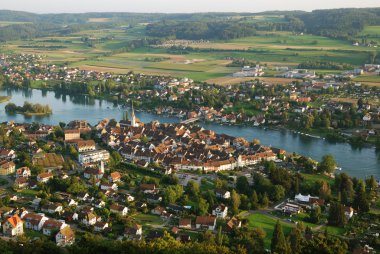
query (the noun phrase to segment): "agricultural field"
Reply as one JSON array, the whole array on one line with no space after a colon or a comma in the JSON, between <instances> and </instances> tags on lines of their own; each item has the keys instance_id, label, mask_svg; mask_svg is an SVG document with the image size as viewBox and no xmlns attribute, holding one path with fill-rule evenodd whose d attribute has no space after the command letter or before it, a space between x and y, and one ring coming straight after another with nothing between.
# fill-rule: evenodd
<instances>
[{"instance_id":1,"label":"agricultural field","mask_svg":"<svg viewBox=\"0 0 380 254\"><path fill-rule=\"evenodd\" d=\"M194 50L183 53L174 53L165 48L156 48L150 47L136 48L129 52L120 53L120 49L124 49L129 42L145 37L145 24L139 24L132 27L121 25L111 29L85 30L62 37L48 37L29 40L7 42L0 47L0 52L9 53L22 53L39 54L45 56L46 61L52 63L67 63L71 66L83 69L124 74L132 71L147 74L180 77L186 77L196 80L225 85L238 83L242 81L251 80L256 78L236 78L231 75L240 69L239 67L226 67L233 61L229 59L245 59L252 62L272 66L296 66L300 63L312 59L316 61L327 61L351 64L355 66L360 66L367 62L370 52L376 49L364 47L353 47L349 41L336 40L324 37L311 35L296 35L289 32L259 32L257 36L225 41L214 41L192 45ZM287 83L292 80L275 78L275 73L269 71L260 79L275 83ZM252 23L256 19L268 18L280 20L284 17L273 16L267 17L239 17ZM367 81L376 86L380 81L371 76ZM317 73L326 74L340 72L328 70L318 70ZM88 22L108 22L105 20L99 20L95 19ZM361 77L358 81L362 81Z\"/></svg>"}]
</instances>

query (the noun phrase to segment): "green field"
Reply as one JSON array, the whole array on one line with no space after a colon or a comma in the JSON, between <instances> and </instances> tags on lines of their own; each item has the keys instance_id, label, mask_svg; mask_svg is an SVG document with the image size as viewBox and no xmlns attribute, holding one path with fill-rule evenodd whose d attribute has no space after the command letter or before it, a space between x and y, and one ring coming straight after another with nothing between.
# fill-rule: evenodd
<instances>
[{"instance_id":1,"label":"green field","mask_svg":"<svg viewBox=\"0 0 380 254\"><path fill-rule=\"evenodd\" d=\"M248 219L248 225L251 227L261 228L266 234L265 241L265 245L267 249L268 247L269 249L271 240L273 233L274 227L277 221L277 220L269 216L262 214L252 214L245 218ZM282 228L285 235L287 235L290 231L292 227L292 226L286 223L282 222L281 221Z\"/></svg>"},{"instance_id":2,"label":"green field","mask_svg":"<svg viewBox=\"0 0 380 254\"><path fill-rule=\"evenodd\" d=\"M132 27L115 26L111 29L87 30L74 33L61 37L54 37L38 38L26 41L16 41L8 42L0 47L0 52L13 53L30 53L44 55L47 62L62 63L67 63L71 66L98 71L105 71L117 73L126 73L133 71L147 74L180 77L188 77L198 81L208 81L212 83L213 79L227 77L241 68L235 67L226 67L232 61L226 59L243 58L252 62L280 66L295 66L302 62L313 60L318 61L327 61L351 64L358 67L368 62L370 51L375 51L375 48L361 47L352 46L349 41L331 39L326 37L310 35L296 35L290 32L258 32L257 36L248 37L225 41L213 41L191 45L195 49L184 54L172 54L165 48L155 48L151 47L135 48L129 52L123 53L114 51L125 48L131 41L145 37L145 25L141 24ZM254 16L249 19L242 17L236 17L248 22L262 21L266 19L282 21L284 17L273 15L267 16ZM368 27L362 33L377 34L379 27ZM147 61L146 58L163 58L164 60L160 62ZM278 73L272 71L268 71L265 76L272 77ZM331 70L326 71L322 70L318 73L337 73ZM241 82L232 80L228 82ZM99 20L93 22L104 22Z\"/></svg>"}]
</instances>

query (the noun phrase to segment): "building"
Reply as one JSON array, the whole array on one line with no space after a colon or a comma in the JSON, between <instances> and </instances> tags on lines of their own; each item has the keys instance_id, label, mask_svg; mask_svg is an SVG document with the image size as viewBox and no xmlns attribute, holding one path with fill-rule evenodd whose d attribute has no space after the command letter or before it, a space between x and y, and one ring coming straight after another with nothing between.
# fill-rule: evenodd
<instances>
[{"instance_id":1,"label":"building","mask_svg":"<svg viewBox=\"0 0 380 254\"><path fill-rule=\"evenodd\" d=\"M43 214L42 214L29 213L25 215L23 219L25 224L25 228L27 229L31 229L36 231L40 231L46 220L47 222L48 218Z\"/></svg>"},{"instance_id":2,"label":"building","mask_svg":"<svg viewBox=\"0 0 380 254\"><path fill-rule=\"evenodd\" d=\"M142 226L138 224L134 224L134 225L130 227L126 227L124 235L127 238L131 240L141 240L142 238Z\"/></svg>"},{"instance_id":3,"label":"building","mask_svg":"<svg viewBox=\"0 0 380 254\"><path fill-rule=\"evenodd\" d=\"M211 230L211 231L215 230L216 224L216 217L214 216L197 216L196 219L195 226L196 224L196 229L202 229Z\"/></svg>"},{"instance_id":4,"label":"building","mask_svg":"<svg viewBox=\"0 0 380 254\"><path fill-rule=\"evenodd\" d=\"M22 168L18 168L16 171L16 178L20 177L24 177L27 178L31 176L31 170L27 167L20 167Z\"/></svg>"},{"instance_id":5,"label":"building","mask_svg":"<svg viewBox=\"0 0 380 254\"><path fill-rule=\"evenodd\" d=\"M15 167L16 167L14 163L12 162L14 161L10 161L5 160L1 161L0 162L0 175L7 175L14 174L15 172Z\"/></svg>"},{"instance_id":6,"label":"building","mask_svg":"<svg viewBox=\"0 0 380 254\"><path fill-rule=\"evenodd\" d=\"M49 219L45 221L42 227L42 231L44 235L51 236L53 232L56 232L62 229L68 225L64 222L64 221L52 219Z\"/></svg>"},{"instance_id":7,"label":"building","mask_svg":"<svg viewBox=\"0 0 380 254\"><path fill-rule=\"evenodd\" d=\"M78 160L80 164L93 163L103 161L108 161L110 157L110 155L108 151L104 150L93 150L95 151L90 151L79 154L78 159Z\"/></svg>"},{"instance_id":8,"label":"building","mask_svg":"<svg viewBox=\"0 0 380 254\"><path fill-rule=\"evenodd\" d=\"M80 130L78 129L67 129L65 130L64 131L65 141L76 140L80 139Z\"/></svg>"},{"instance_id":9,"label":"building","mask_svg":"<svg viewBox=\"0 0 380 254\"><path fill-rule=\"evenodd\" d=\"M191 229L192 225L192 222L190 218L183 218L179 220L179 228L187 229Z\"/></svg>"},{"instance_id":10,"label":"building","mask_svg":"<svg viewBox=\"0 0 380 254\"><path fill-rule=\"evenodd\" d=\"M94 226L94 231L97 232L102 232L108 229L109 227L109 226L108 222L105 222L99 221L95 223Z\"/></svg>"},{"instance_id":11,"label":"building","mask_svg":"<svg viewBox=\"0 0 380 254\"><path fill-rule=\"evenodd\" d=\"M228 211L228 207L223 204L219 205L217 205L212 211L212 215L216 216L218 218L222 218L224 219L227 215Z\"/></svg>"},{"instance_id":12,"label":"building","mask_svg":"<svg viewBox=\"0 0 380 254\"><path fill-rule=\"evenodd\" d=\"M216 189L215 192L217 198L228 199L231 197L231 193L229 191L221 189Z\"/></svg>"},{"instance_id":13,"label":"building","mask_svg":"<svg viewBox=\"0 0 380 254\"><path fill-rule=\"evenodd\" d=\"M42 173L37 176L37 181L40 182L45 183L49 181L49 180L53 178L53 174L52 173L48 173L48 172L46 173Z\"/></svg>"},{"instance_id":14,"label":"building","mask_svg":"<svg viewBox=\"0 0 380 254\"><path fill-rule=\"evenodd\" d=\"M128 208L124 206L116 204L112 204L110 207L110 212L112 213L119 214L123 216L126 216L128 213Z\"/></svg>"},{"instance_id":15,"label":"building","mask_svg":"<svg viewBox=\"0 0 380 254\"><path fill-rule=\"evenodd\" d=\"M59 246L67 246L73 244L75 241L75 235L74 231L69 227L71 226L65 226L65 227L59 230L55 237L56 243Z\"/></svg>"},{"instance_id":16,"label":"building","mask_svg":"<svg viewBox=\"0 0 380 254\"><path fill-rule=\"evenodd\" d=\"M77 149L79 153L90 151L92 151L96 150L96 145L94 140L78 140L78 141L74 143L75 148Z\"/></svg>"},{"instance_id":17,"label":"building","mask_svg":"<svg viewBox=\"0 0 380 254\"><path fill-rule=\"evenodd\" d=\"M12 237L15 236L23 235L24 231L23 230L23 222L19 217L18 215L13 215L15 216L8 217L5 221L2 226L3 228L3 233L4 235Z\"/></svg>"}]
</instances>

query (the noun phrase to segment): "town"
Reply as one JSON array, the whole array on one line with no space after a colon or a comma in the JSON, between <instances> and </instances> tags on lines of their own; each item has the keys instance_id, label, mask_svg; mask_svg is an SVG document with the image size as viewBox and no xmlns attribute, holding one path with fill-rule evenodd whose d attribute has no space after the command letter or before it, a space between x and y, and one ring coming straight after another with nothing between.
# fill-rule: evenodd
<instances>
[{"instance_id":1,"label":"town","mask_svg":"<svg viewBox=\"0 0 380 254\"><path fill-rule=\"evenodd\" d=\"M149 240L164 237L164 232L170 233L174 238L183 243L199 240L202 234L223 232L230 235L237 230L253 226L263 217L274 221L279 220L286 228L306 224L309 231L330 230L335 234L359 212L369 210L369 202L364 199L364 194L377 198L377 182L373 177L362 181L355 183L363 185L363 189L356 191L342 182L353 182L346 174L335 175L336 165L331 156L325 156L320 163L278 148L262 146L257 139L250 142L242 138L219 134L192 124L141 123L132 110L131 119L118 121L106 119L91 127L86 121L78 120L56 126L7 122L1 125L2 144L0 170L2 188L1 201L2 232L5 239L27 234L32 237L46 236L55 241L58 246L70 246L85 232L92 232L112 239ZM349 231L367 243L364 247L368 250L379 229L377 224L371 224L372 237ZM332 202L333 181L341 182L343 204ZM314 177L321 179L308 186L303 183ZM338 214L343 211L343 218Z\"/></svg>"},{"instance_id":2,"label":"town","mask_svg":"<svg viewBox=\"0 0 380 254\"><path fill-rule=\"evenodd\" d=\"M367 86L360 83L350 81L351 78L364 72L377 74L380 70L380 65L367 64L360 69L356 69L343 75L326 75L322 77L316 77L315 73L306 77L307 71L287 68L276 68L281 71L289 70L282 74L290 79L287 84L279 84L264 82L257 80L247 81L238 85L221 86L215 85L199 84L188 78L178 79L160 76L148 76L141 74L118 75L110 73L82 70L49 64L43 64L39 62L43 57L35 55L21 55L7 56L3 55L0 64L3 68L3 86L11 88L20 87L28 87L40 89L47 89L69 93L79 93L95 97L104 97L123 106L130 106L130 102L134 101L137 109L152 111L159 115L163 114L176 116L183 119L190 119L232 125L241 124L255 126L265 126L277 128L283 127L296 131L302 130L304 135L311 135L317 138L326 138L333 141L347 141L354 145L358 146L369 143L380 146L379 130L379 121L380 107L377 100L380 95L380 89L375 86ZM295 73L302 73L299 77Z\"/></svg>"}]
</instances>

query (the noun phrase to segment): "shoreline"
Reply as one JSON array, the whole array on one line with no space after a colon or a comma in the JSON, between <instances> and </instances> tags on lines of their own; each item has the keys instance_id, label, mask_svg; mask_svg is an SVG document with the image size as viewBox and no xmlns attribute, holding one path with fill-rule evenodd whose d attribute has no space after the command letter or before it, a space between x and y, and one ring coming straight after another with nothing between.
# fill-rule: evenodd
<instances>
[{"instance_id":1,"label":"shoreline","mask_svg":"<svg viewBox=\"0 0 380 254\"><path fill-rule=\"evenodd\" d=\"M203 121L207 123L211 123L216 124L223 126L234 126L255 127L265 129L267 128L273 130L286 130L299 135L323 140L334 143L344 143L356 146L353 144L345 137L341 136L345 141L333 140L328 140L326 137L327 133L323 131L308 131L291 128L283 125L274 126L272 125L256 125L252 122L251 124L245 123L223 123L219 121L210 121L202 119L198 121ZM136 108L135 111L141 111L153 114L160 116L165 116L176 117L181 121L184 119L175 114L170 114L166 113L162 114L157 114L153 108ZM111 96L101 95L96 94L96 95L91 97L87 94L81 94L81 95L90 97L94 99L103 100L114 103ZM117 102L117 106L119 110L130 109L130 107L126 105L125 99L123 102ZM57 91L49 87L45 88L35 87L31 87L28 89L33 89L41 91L50 91L54 92ZM43 113L23 113L19 113L28 116L46 116L52 114L52 113L47 114ZM376 147L376 144L366 141L366 142L358 147ZM345 130L339 130L340 133Z\"/></svg>"},{"instance_id":2,"label":"shoreline","mask_svg":"<svg viewBox=\"0 0 380 254\"><path fill-rule=\"evenodd\" d=\"M12 97L10 96L0 96L0 103L4 103L10 101Z\"/></svg>"}]
</instances>

